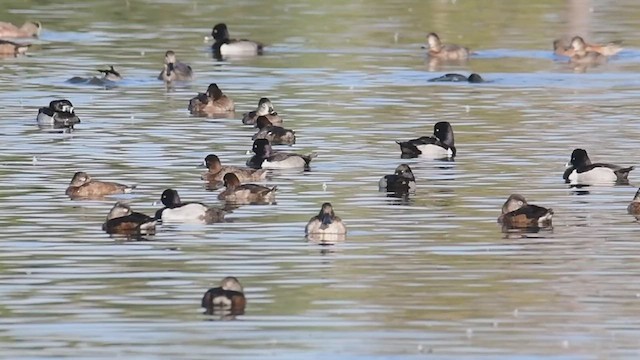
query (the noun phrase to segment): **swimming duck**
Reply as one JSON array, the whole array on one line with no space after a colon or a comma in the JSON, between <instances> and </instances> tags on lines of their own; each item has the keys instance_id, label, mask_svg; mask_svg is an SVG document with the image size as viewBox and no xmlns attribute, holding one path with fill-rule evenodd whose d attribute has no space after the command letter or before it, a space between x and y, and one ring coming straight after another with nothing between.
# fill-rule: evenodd
<instances>
[{"instance_id":1,"label":"swimming duck","mask_svg":"<svg viewBox=\"0 0 640 360\"><path fill-rule=\"evenodd\" d=\"M210 182L217 181L223 181L224 176L228 173L233 173L238 177L241 182L260 181L266 179L267 173L267 169L255 169L243 167L229 166L222 166L219 157L213 154L208 154L204 160L204 165L207 167L208 171L202 175L202 179Z\"/></svg>"},{"instance_id":2,"label":"swimming duck","mask_svg":"<svg viewBox=\"0 0 640 360\"><path fill-rule=\"evenodd\" d=\"M259 130L254 136L253 134L252 140L261 139L265 139L269 140L272 145L291 145L296 143L295 131L287 129L279 126L275 126L271 123L267 117L263 116L259 116L256 122L257 127Z\"/></svg>"},{"instance_id":3,"label":"swimming duck","mask_svg":"<svg viewBox=\"0 0 640 360\"><path fill-rule=\"evenodd\" d=\"M431 136L425 136L404 142L396 141L400 146L403 156L414 157L421 156L436 159L453 158L456 154L456 149L454 143L454 136L452 128L449 122L443 122L439 122L434 125L434 134Z\"/></svg>"},{"instance_id":4,"label":"swimming duck","mask_svg":"<svg viewBox=\"0 0 640 360\"><path fill-rule=\"evenodd\" d=\"M239 315L243 314L246 306L246 299L243 292L243 288L238 279L234 277L225 277L220 283L220 287L212 288L205 292L201 302L201 306L206 309L206 314L213 314L216 308L227 311L234 315Z\"/></svg>"},{"instance_id":5,"label":"swimming duck","mask_svg":"<svg viewBox=\"0 0 640 360\"><path fill-rule=\"evenodd\" d=\"M72 104L69 100L63 99L65 100L57 100L51 101L48 107L43 107L38 110L37 121L39 125L43 126L68 127L73 128L73 126L80 123L80 119L76 115Z\"/></svg>"},{"instance_id":6,"label":"swimming duck","mask_svg":"<svg viewBox=\"0 0 640 360\"><path fill-rule=\"evenodd\" d=\"M111 66L110 64L109 69L98 69L97 71L101 73L103 75L101 79L112 81L117 81L122 80L122 77L120 73L116 71L112 65Z\"/></svg>"},{"instance_id":7,"label":"swimming duck","mask_svg":"<svg viewBox=\"0 0 640 360\"><path fill-rule=\"evenodd\" d=\"M578 148L572 151L570 161L566 164L567 168L562 176L565 182L575 185L589 185L615 183L622 184L627 184L629 172L633 170L634 166L628 167L623 167L616 165L604 163L596 163L592 164L585 149Z\"/></svg>"},{"instance_id":8,"label":"swimming duck","mask_svg":"<svg viewBox=\"0 0 640 360\"><path fill-rule=\"evenodd\" d=\"M271 102L268 98L264 97L259 100L258 106L256 110L243 114L242 123L246 125L256 125L257 119L260 116L264 116L274 125L281 125L283 122L282 118L275 111Z\"/></svg>"},{"instance_id":9,"label":"swimming duck","mask_svg":"<svg viewBox=\"0 0 640 360\"><path fill-rule=\"evenodd\" d=\"M427 40L428 56L438 58L444 60L460 60L468 58L470 52L468 48L453 44L443 44L440 39L436 33L429 33L427 36Z\"/></svg>"},{"instance_id":10,"label":"swimming duck","mask_svg":"<svg viewBox=\"0 0 640 360\"><path fill-rule=\"evenodd\" d=\"M115 82L122 80L122 77L119 72L116 71L112 65L109 69L97 69L98 72L102 73L102 77L98 77L94 76L90 77L80 77L76 76L71 78L66 81L73 84L82 84L102 86L110 87L115 86Z\"/></svg>"},{"instance_id":11,"label":"swimming duck","mask_svg":"<svg viewBox=\"0 0 640 360\"><path fill-rule=\"evenodd\" d=\"M327 202L322 205L319 214L311 218L307 224L305 230L305 235L318 234L346 234L346 226L339 217L335 215L331 203Z\"/></svg>"},{"instance_id":12,"label":"swimming duck","mask_svg":"<svg viewBox=\"0 0 640 360\"><path fill-rule=\"evenodd\" d=\"M220 222L224 221L225 210L213 208L207 206L201 203L182 203L177 191L172 189L165 189L161 196L161 203L166 206L156 212L155 219L161 219L163 223L168 222L197 223L210 224L216 222Z\"/></svg>"},{"instance_id":13,"label":"swimming duck","mask_svg":"<svg viewBox=\"0 0 640 360\"><path fill-rule=\"evenodd\" d=\"M573 51L573 54L570 58L570 62L574 64L581 65L597 65L605 63L607 61L607 57L597 52L587 50L586 44L582 38L577 36L572 39L571 43L571 47Z\"/></svg>"},{"instance_id":14,"label":"swimming duck","mask_svg":"<svg viewBox=\"0 0 640 360\"><path fill-rule=\"evenodd\" d=\"M164 67L158 77L158 80L163 80L168 83L174 81L187 81L192 80L193 73L192 68L188 65L177 60L175 53L170 50L165 53Z\"/></svg>"},{"instance_id":15,"label":"swimming duck","mask_svg":"<svg viewBox=\"0 0 640 360\"><path fill-rule=\"evenodd\" d=\"M233 112L235 109L235 105L232 99L223 94L215 82L209 85L206 93L200 93L195 97L190 100L188 109L192 114L197 113L211 114L220 113Z\"/></svg>"},{"instance_id":16,"label":"swimming duck","mask_svg":"<svg viewBox=\"0 0 640 360\"><path fill-rule=\"evenodd\" d=\"M29 44L20 44L9 41L4 40L0 40L0 56L16 56L20 55L25 54L28 49L31 45Z\"/></svg>"},{"instance_id":17,"label":"swimming duck","mask_svg":"<svg viewBox=\"0 0 640 360\"><path fill-rule=\"evenodd\" d=\"M589 44L585 42L582 38L578 36L578 38L584 43L584 47L587 52L596 52L604 56L612 56L620 52L623 48L620 44L620 42L612 42L605 44ZM576 53L572 46L566 46L566 43L562 40L558 39L553 41L554 53L557 55L571 57Z\"/></svg>"},{"instance_id":18,"label":"swimming duck","mask_svg":"<svg viewBox=\"0 0 640 360\"><path fill-rule=\"evenodd\" d=\"M17 26L7 22L0 22L0 38L19 38L38 37L41 30L41 23L28 21L24 23L21 27L17 27Z\"/></svg>"},{"instance_id":19,"label":"swimming duck","mask_svg":"<svg viewBox=\"0 0 640 360\"><path fill-rule=\"evenodd\" d=\"M112 208L107 216L106 220L102 227L103 230L110 234L135 235L145 233L155 233L156 219L153 218L138 212L133 212L129 206L118 201Z\"/></svg>"},{"instance_id":20,"label":"swimming duck","mask_svg":"<svg viewBox=\"0 0 640 360\"><path fill-rule=\"evenodd\" d=\"M275 194L277 190L277 186L271 187L267 187L255 184L242 184L236 174L232 173L228 173L224 175L224 186L227 188L218 195L218 199L239 204L258 204L271 203L275 202Z\"/></svg>"},{"instance_id":21,"label":"swimming duck","mask_svg":"<svg viewBox=\"0 0 640 360\"><path fill-rule=\"evenodd\" d=\"M73 177L65 193L73 199L78 198L98 198L110 195L128 193L135 189L136 185L129 186L113 182L105 182L92 179L86 172L76 172Z\"/></svg>"},{"instance_id":22,"label":"swimming duck","mask_svg":"<svg viewBox=\"0 0 640 360\"><path fill-rule=\"evenodd\" d=\"M243 39L231 39L226 24L220 23L213 27L211 34L216 42L212 46L214 57L221 60L223 57L234 56L248 56L261 55L263 51L263 44L254 41Z\"/></svg>"},{"instance_id":23,"label":"swimming duck","mask_svg":"<svg viewBox=\"0 0 640 360\"><path fill-rule=\"evenodd\" d=\"M274 152L268 140L264 139L258 139L254 141L252 150L256 154L248 160L246 164L250 167L256 169L288 169L301 168L308 170L310 161L318 155L315 152L307 155L303 155L292 153Z\"/></svg>"},{"instance_id":24,"label":"swimming duck","mask_svg":"<svg viewBox=\"0 0 640 360\"><path fill-rule=\"evenodd\" d=\"M476 83L480 83L485 82L480 75L476 73L473 73L468 77L460 74L450 73L437 78L433 78L427 81L432 82L463 82Z\"/></svg>"},{"instance_id":25,"label":"swimming duck","mask_svg":"<svg viewBox=\"0 0 640 360\"><path fill-rule=\"evenodd\" d=\"M498 222L509 228L525 228L542 226L545 227L551 225L552 217L554 213L553 210L527 203L526 199L521 195L512 193L502 207L502 214L498 217Z\"/></svg>"},{"instance_id":26,"label":"swimming duck","mask_svg":"<svg viewBox=\"0 0 640 360\"><path fill-rule=\"evenodd\" d=\"M415 191L416 185L415 178L409 165L405 164L400 164L395 170L394 174L383 176L379 181L379 190L382 191L391 192L399 194L405 194L409 192Z\"/></svg>"},{"instance_id":27,"label":"swimming duck","mask_svg":"<svg viewBox=\"0 0 640 360\"><path fill-rule=\"evenodd\" d=\"M630 203L627 208L628 213L635 216L637 218L636 219L640 220L640 188L635 194L635 195L633 199Z\"/></svg>"}]
</instances>

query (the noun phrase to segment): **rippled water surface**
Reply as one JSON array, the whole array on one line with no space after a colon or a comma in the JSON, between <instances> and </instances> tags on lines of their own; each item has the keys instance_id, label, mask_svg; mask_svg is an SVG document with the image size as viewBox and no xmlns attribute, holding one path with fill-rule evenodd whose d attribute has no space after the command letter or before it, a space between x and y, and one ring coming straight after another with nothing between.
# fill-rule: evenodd
<instances>
[{"instance_id":1,"label":"rippled water surface","mask_svg":"<svg viewBox=\"0 0 640 360\"><path fill-rule=\"evenodd\" d=\"M631 185L574 190L563 183L561 176L572 149L584 146L595 161L638 165L640 70L640 5L635 1L412 1L300 2L113 0L61 2L4 0L0 20L40 19L45 28L26 57L0 59L0 228L0 350L5 358L152 358L323 359L327 358L504 359L637 359L640 355L640 266L637 222L625 212L640 180L639 170L630 174ZM126 200L136 210L153 215L163 188L176 188L184 200L219 205L216 191L209 191L200 179L202 158L213 152L226 164L244 165L254 129L241 124L242 113L253 109L262 96L268 96L298 138L291 151L319 153L309 172L272 173L266 184L278 186L277 205L240 207L223 224L162 226L144 242L109 238L100 227L115 200ZM624 40L625 49L603 66L578 72L551 52L552 39L576 34L595 41ZM506 196L516 192L555 211L554 228L536 233L503 233L495 221ZM401 158L395 141L429 134L437 120L453 124L458 152L455 163ZM248 299L246 313L232 320L202 314L201 295L227 274L241 279ZM266 42L265 56L219 62L212 58L206 38L215 22L227 22L232 35ZM71 200L63 193L75 171L85 171L99 179L139 185L134 193L101 200ZM350 229L345 242L323 247L304 239L304 225L329 200ZM236 102L237 112L230 120L193 117L186 110L189 99L214 81ZM37 109L60 97L71 99L82 122L71 134L49 133L36 128ZM420 48L428 31L437 31L444 40L469 46L478 53L466 64L430 64ZM410 164L418 180L417 192L404 200L378 192L377 180L403 162ZM195 81L168 89L156 79L168 48L195 69ZM126 79L111 89L65 83L72 76L96 76L95 69L113 64ZM434 84L426 81L447 72L477 72L492 82L484 84Z\"/></svg>"}]
</instances>

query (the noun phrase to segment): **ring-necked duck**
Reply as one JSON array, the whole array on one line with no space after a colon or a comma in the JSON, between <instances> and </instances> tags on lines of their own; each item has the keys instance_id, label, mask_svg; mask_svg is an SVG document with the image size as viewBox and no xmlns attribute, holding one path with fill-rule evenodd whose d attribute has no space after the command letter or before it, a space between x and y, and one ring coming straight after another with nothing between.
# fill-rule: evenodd
<instances>
[{"instance_id":1,"label":"ring-necked duck","mask_svg":"<svg viewBox=\"0 0 640 360\"><path fill-rule=\"evenodd\" d=\"M200 93L195 97L190 100L188 110L193 114L203 113L208 114L232 112L235 110L235 105L232 99L231 99L224 94L215 83L211 83L205 93Z\"/></svg>"},{"instance_id":2,"label":"ring-necked duck","mask_svg":"<svg viewBox=\"0 0 640 360\"><path fill-rule=\"evenodd\" d=\"M396 141L397 144L399 144L402 154L411 157L419 156L436 159L454 158L456 154L456 149L454 143L454 136L452 127L449 122L443 122L439 122L434 125L434 132L432 136L425 136L404 142Z\"/></svg>"},{"instance_id":3,"label":"ring-necked duck","mask_svg":"<svg viewBox=\"0 0 640 360\"><path fill-rule=\"evenodd\" d=\"M0 56L16 56L21 55L26 53L28 49L31 45L29 44L20 44L9 41L4 40L0 40Z\"/></svg>"},{"instance_id":4,"label":"ring-necked duck","mask_svg":"<svg viewBox=\"0 0 640 360\"><path fill-rule=\"evenodd\" d=\"M252 140L261 139L267 139L273 145L291 145L296 143L295 131L288 129L278 126L274 126L267 117L263 116L259 116L256 122L257 127L259 130L254 136L253 134Z\"/></svg>"},{"instance_id":5,"label":"ring-necked duck","mask_svg":"<svg viewBox=\"0 0 640 360\"><path fill-rule=\"evenodd\" d=\"M256 125L257 119L260 116L265 116L274 125L281 125L283 122L282 118L275 111L271 102L267 97L260 99L256 110L243 114L242 123L248 125Z\"/></svg>"},{"instance_id":6,"label":"ring-necked duck","mask_svg":"<svg viewBox=\"0 0 640 360\"><path fill-rule=\"evenodd\" d=\"M136 185L130 186L113 182L105 182L92 179L86 172L76 172L73 177L65 193L72 198L98 198L110 195L128 193L135 189Z\"/></svg>"},{"instance_id":7,"label":"ring-necked duck","mask_svg":"<svg viewBox=\"0 0 640 360\"><path fill-rule=\"evenodd\" d=\"M267 173L267 169L255 169L243 167L229 166L222 166L220 159L215 154L208 154L204 160L204 164L208 169L208 171L202 175L202 179L210 182L215 181L222 181L224 177L227 173L234 173L239 178L241 182L258 181L266 179Z\"/></svg>"},{"instance_id":8,"label":"ring-necked duck","mask_svg":"<svg viewBox=\"0 0 640 360\"><path fill-rule=\"evenodd\" d=\"M620 44L620 42L610 42L606 44L590 44L585 42L582 38L578 36L578 38L584 43L584 47L587 52L596 52L602 55L607 56L612 56L620 52L623 48ZM559 40L554 40L553 45L555 54L563 56L572 57L575 52L572 46L566 46L566 44L563 40L557 39Z\"/></svg>"},{"instance_id":9,"label":"ring-necked duck","mask_svg":"<svg viewBox=\"0 0 640 360\"><path fill-rule=\"evenodd\" d=\"M103 230L110 234L134 235L146 233L146 234L150 234L155 231L156 219L138 212L133 212L129 206L118 201L112 208L107 216L106 220L102 227Z\"/></svg>"},{"instance_id":10,"label":"ring-necked duck","mask_svg":"<svg viewBox=\"0 0 640 360\"><path fill-rule=\"evenodd\" d=\"M636 218L640 220L640 189L638 189L633 199L630 203L627 208L628 213L635 216Z\"/></svg>"},{"instance_id":11,"label":"ring-necked duck","mask_svg":"<svg viewBox=\"0 0 640 360\"><path fill-rule=\"evenodd\" d=\"M443 44L439 37L436 33L429 33L427 36L427 40L428 56L438 58L444 60L460 60L468 58L470 52L468 48L453 44Z\"/></svg>"},{"instance_id":12,"label":"ring-necked duck","mask_svg":"<svg viewBox=\"0 0 640 360\"><path fill-rule=\"evenodd\" d=\"M383 176L379 181L379 190L381 191L392 192L400 194L404 194L415 190L416 186L415 178L409 165L405 164L400 164L395 170L394 174Z\"/></svg>"},{"instance_id":13,"label":"ring-necked duck","mask_svg":"<svg viewBox=\"0 0 640 360\"><path fill-rule=\"evenodd\" d=\"M76 115L72 104L69 100L63 99L65 100L55 100L50 102L49 106L40 108L38 113L37 120L38 124L42 126L48 126L53 125L57 127L68 127L73 128L73 126L80 123L80 119Z\"/></svg>"},{"instance_id":14,"label":"ring-necked duck","mask_svg":"<svg viewBox=\"0 0 640 360\"><path fill-rule=\"evenodd\" d=\"M274 203L277 189L277 185L271 188L255 184L242 184L236 174L232 173L227 173L224 177L224 186L227 188L218 195L218 199L238 204L263 204Z\"/></svg>"},{"instance_id":15,"label":"ring-necked duck","mask_svg":"<svg viewBox=\"0 0 640 360\"><path fill-rule=\"evenodd\" d=\"M214 58L221 59L228 56L232 57L235 56L248 56L261 55L263 51L263 44L254 41L243 39L231 39L226 24L220 23L213 27L211 34L216 42L212 46Z\"/></svg>"},{"instance_id":16,"label":"ring-necked duck","mask_svg":"<svg viewBox=\"0 0 640 360\"><path fill-rule=\"evenodd\" d=\"M618 183L623 184L628 183L628 178L629 172L633 170L634 166L628 167L623 167L616 165L604 163L591 163L586 150L577 148L572 152L570 161L566 164L567 168L562 176L565 182L575 185L588 185Z\"/></svg>"},{"instance_id":17,"label":"ring-necked duck","mask_svg":"<svg viewBox=\"0 0 640 360\"><path fill-rule=\"evenodd\" d=\"M109 69L98 69L97 71L103 75L100 77L93 76L91 77L72 77L66 81L73 84L80 84L95 85L100 86L111 87L115 86L115 82L122 80L122 77L119 72L116 71L112 65Z\"/></svg>"},{"instance_id":18,"label":"ring-necked duck","mask_svg":"<svg viewBox=\"0 0 640 360\"><path fill-rule=\"evenodd\" d=\"M581 65L597 65L605 63L607 61L607 57L597 52L588 50L584 41L581 37L577 36L572 39L571 43L571 47L573 51L573 54L570 58L570 62L574 64Z\"/></svg>"},{"instance_id":19,"label":"ring-necked duck","mask_svg":"<svg viewBox=\"0 0 640 360\"><path fill-rule=\"evenodd\" d=\"M327 202L322 205L319 214L311 218L307 224L304 232L308 235L315 234L346 234L347 230L345 225L339 217L335 215L331 203Z\"/></svg>"},{"instance_id":20,"label":"ring-necked duck","mask_svg":"<svg viewBox=\"0 0 640 360\"><path fill-rule=\"evenodd\" d=\"M480 83L484 82L483 78L479 74L475 73L470 74L469 77L460 74L450 73L437 78L433 78L427 81L432 82L463 82L476 83Z\"/></svg>"},{"instance_id":21,"label":"ring-necked duck","mask_svg":"<svg viewBox=\"0 0 640 360\"><path fill-rule=\"evenodd\" d=\"M526 228L542 226L546 227L551 225L553 210L542 207L536 205L528 204L526 200L522 195L512 193L502 207L502 214L498 217L498 222L509 228Z\"/></svg>"},{"instance_id":22,"label":"ring-necked duck","mask_svg":"<svg viewBox=\"0 0 640 360\"><path fill-rule=\"evenodd\" d=\"M243 288L238 279L234 277L225 277L221 282L219 287L212 288L205 292L201 302L201 306L207 309L206 314L213 314L217 308L218 309L228 311L234 315L239 315L243 314L246 306L246 299L243 292Z\"/></svg>"},{"instance_id":23,"label":"ring-necked duck","mask_svg":"<svg viewBox=\"0 0 640 360\"><path fill-rule=\"evenodd\" d=\"M252 168L257 169L261 168L266 169L288 169L301 168L308 170L310 161L318 155L315 152L307 155L303 155L292 153L274 152L268 140L264 139L258 139L254 141L252 149L255 155L248 160L247 161L246 165Z\"/></svg>"},{"instance_id":24,"label":"ring-necked duck","mask_svg":"<svg viewBox=\"0 0 640 360\"><path fill-rule=\"evenodd\" d=\"M0 22L0 37L5 38L17 38L38 37L42 27L40 22L29 22L24 23L21 27L17 27L17 26L11 23L5 22Z\"/></svg>"},{"instance_id":25,"label":"ring-necked duck","mask_svg":"<svg viewBox=\"0 0 640 360\"><path fill-rule=\"evenodd\" d=\"M165 53L164 65L163 69L159 75L157 80L164 80L165 82L180 81L185 81L192 80L193 73L192 68L188 65L177 60L175 53L170 50Z\"/></svg>"},{"instance_id":26,"label":"ring-necked duck","mask_svg":"<svg viewBox=\"0 0 640 360\"><path fill-rule=\"evenodd\" d=\"M163 222L202 223L207 224L224 221L225 211L221 209L208 207L205 204L192 202L188 203L182 203L177 191L172 189L165 189L161 196L161 202L165 207L157 211L155 217Z\"/></svg>"}]
</instances>

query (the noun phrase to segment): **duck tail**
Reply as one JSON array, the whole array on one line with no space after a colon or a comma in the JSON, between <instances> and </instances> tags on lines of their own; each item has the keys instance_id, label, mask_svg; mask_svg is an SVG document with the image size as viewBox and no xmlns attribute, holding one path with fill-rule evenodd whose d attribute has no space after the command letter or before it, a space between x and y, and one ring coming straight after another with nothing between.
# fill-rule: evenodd
<instances>
[{"instance_id":1,"label":"duck tail","mask_svg":"<svg viewBox=\"0 0 640 360\"><path fill-rule=\"evenodd\" d=\"M275 186L273 186L270 190L269 192L271 193L275 193L278 189L277 185Z\"/></svg>"},{"instance_id":2,"label":"duck tail","mask_svg":"<svg viewBox=\"0 0 640 360\"><path fill-rule=\"evenodd\" d=\"M628 182L628 178L629 172L633 170L634 168L634 166L630 166L632 167L622 168L614 171L614 172L616 175L619 182Z\"/></svg>"},{"instance_id":3,"label":"duck tail","mask_svg":"<svg viewBox=\"0 0 640 360\"><path fill-rule=\"evenodd\" d=\"M137 184L133 184L135 185L127 186L124 188L124 193L131 193L133 190L137 188Z\"/></svg>"},{"instance_id":4,"label":"duck tail","mask_svg":"<svg viewBox=\"0 0 640 360\"><path fill-rule=\"evenodd\" d=\"M400 147L401 153L404 155L408 155L415 156L420 155L420 152L416 146L414 145L409 141L404 142L400 141L396 141L396 142Z\"/></svg>"},{"instance_id":5,"label":"duck tail","mask_svg":"<svg viewBox=\"0 0 640 360\"><path fill-rule=\"evenodd\" d=\"M31 45L32 44L25 44L23 45L18 45L15 50L16 54L20 55L21 54L25 54Z\"/></svg>"}]
</instances>

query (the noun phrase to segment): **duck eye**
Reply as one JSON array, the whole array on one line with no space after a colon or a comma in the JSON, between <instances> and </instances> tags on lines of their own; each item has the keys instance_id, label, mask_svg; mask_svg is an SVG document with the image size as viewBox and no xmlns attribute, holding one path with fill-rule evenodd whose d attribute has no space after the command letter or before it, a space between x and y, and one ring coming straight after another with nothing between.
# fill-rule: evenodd
<instances>
[{"instance_id":1,"label":"duck eye","mask_svg":"<svg viewBox=\"0 0 640 360\"><path fill-rule=\"evenodd\" d=\"M518 201L518 205L522 206L523 204L523 202L522 201Z\"/></svg>"}]
</instances>

